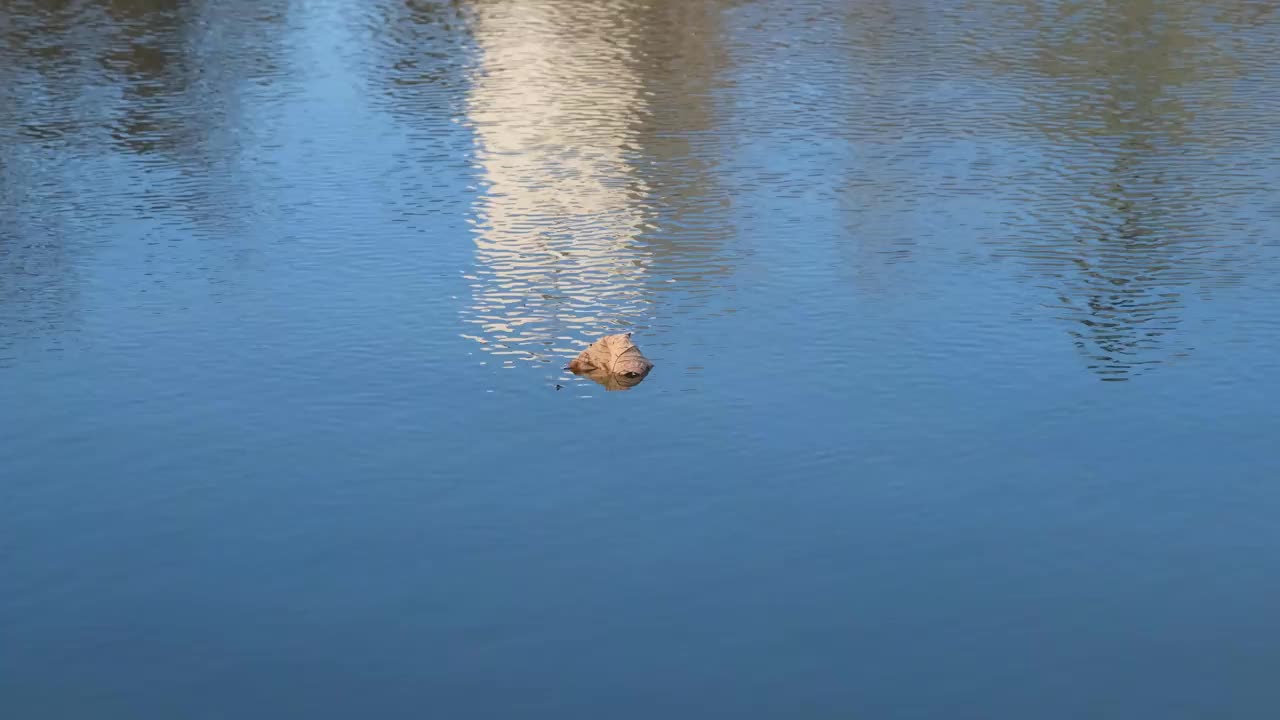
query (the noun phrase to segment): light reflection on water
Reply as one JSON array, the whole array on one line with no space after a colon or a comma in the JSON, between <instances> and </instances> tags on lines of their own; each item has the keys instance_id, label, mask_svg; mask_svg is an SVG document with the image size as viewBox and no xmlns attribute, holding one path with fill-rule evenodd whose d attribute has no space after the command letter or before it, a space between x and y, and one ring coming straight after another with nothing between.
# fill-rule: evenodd
<instances>
[{"instance_id":1,"label":"light reflection on water","mask_svg":"<svg viewBox=\"0 0 1280 720\"><path fill-rule=\"evenodd\" d=\"M469 275L475 298L468 314L496 355L519 357L573 354L573 341L617 327L643 324L651 300L645 291L647 254L638 242L647 224L645 203L649 189L633 170L639 118L647 111L643 88L631 62L629 42L635 31L609 22L618 19L609 4L564 6L495 3L478 6L473 21L479 60L468 94L467 124L475 131L482 192L475 209L477 269Z\"/></svg>"},{"instance_id":2,"label":"light reflection on water","mask_svg":"<svg viewBox=\"0 0 1280 720\"><path fill-rule=\"evenodd\" d=\"M684 287L717 272L715 244L729 229L713 225L724 220L698 206L726 201L691 185L709 172L688 141L710 100L705 86L715 64L672 67L663 64L686 59L679 44L662 35L677 28L701 38L715 34L713 9L646 8L629 3L540 4L478 3L469 19L478 58L468 88L464 123L474 131L479 190L472 219L477 250L475 268L466 274L474 299L462 314L477 330L469 335L509 366L521 360L561 362L596 337L621 330L660 331L665 313L679 312L679 299L698 292Z\"/></svg>"}]
</instances>

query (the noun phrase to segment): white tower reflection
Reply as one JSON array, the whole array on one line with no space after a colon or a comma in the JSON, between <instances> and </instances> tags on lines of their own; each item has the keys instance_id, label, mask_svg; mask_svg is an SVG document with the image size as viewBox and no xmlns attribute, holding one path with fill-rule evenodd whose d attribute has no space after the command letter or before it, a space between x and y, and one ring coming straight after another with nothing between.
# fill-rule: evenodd
<instances>
[{"instance_id":1,"label":"white tower reflection","mask_svg":"<svg viewBox=\"0 0 1280 720\"><path fill-rule=\"evenodd\" d=\"M549 3L501 0L476 3L473 28L481 57L467 97L467 122L474 128L483 187L475 207L476 270L471 274L472 302L463 314L476 328L466 334L509 363L575 354L580 341L641 321L649 306L642 284L649 255L636 239L645 226L644 200L648 191L629 163L635 155L637 123L647 110L641 81L631 60L633 36L624 8L616 3Z\"/></svg>"}]
</instances>

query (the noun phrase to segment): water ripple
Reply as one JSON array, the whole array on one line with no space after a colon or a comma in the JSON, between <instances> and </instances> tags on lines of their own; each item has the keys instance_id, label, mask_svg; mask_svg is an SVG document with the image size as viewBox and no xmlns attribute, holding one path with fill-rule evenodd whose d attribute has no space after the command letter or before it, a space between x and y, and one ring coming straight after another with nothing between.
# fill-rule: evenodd
<instances>
[{"instance_id":1,"label":"water ripple","mask_svg":"<svg viewBox=\"0 0 1280 720\"><path fill-rule=\"evenodd\" d=\"M480 189L474 205L475 269L467 273L473 298L461 314L477 330L467 333L510 366L520 359L554 361L597 336L617 329L658 331L675 313L707 311L705 278L726 272L731 261L719 250L728 232L728 192L715 187L716 134L710 92L717 71L689 32L715 33L713 11L617 2L585 5L481 3L475 7L470 26L478 56L467 91L464 123L475 133L475 163ZM698 64L681 64L697 53Z\"/></svg>"}]
</instances>

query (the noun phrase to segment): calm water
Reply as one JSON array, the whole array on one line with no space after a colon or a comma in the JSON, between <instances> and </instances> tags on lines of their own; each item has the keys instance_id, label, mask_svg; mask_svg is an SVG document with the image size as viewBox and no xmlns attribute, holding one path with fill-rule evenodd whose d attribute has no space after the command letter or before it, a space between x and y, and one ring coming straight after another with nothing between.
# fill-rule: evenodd
<instances>
[{"instance_id":1,"label":"calm water","mask_svg":"<svg viewBox=\"0 0 1280 720\"><path fill-rule=\"evenodd\" d=\"M1280 718L1280 451L1280 16L1265 2L870 1L420 0L0 0L0 716L7 718L1162 718ZM627 329L658 366L641 386L614 393L560 369L593 337Z\"/></svg>"}]
</instances>

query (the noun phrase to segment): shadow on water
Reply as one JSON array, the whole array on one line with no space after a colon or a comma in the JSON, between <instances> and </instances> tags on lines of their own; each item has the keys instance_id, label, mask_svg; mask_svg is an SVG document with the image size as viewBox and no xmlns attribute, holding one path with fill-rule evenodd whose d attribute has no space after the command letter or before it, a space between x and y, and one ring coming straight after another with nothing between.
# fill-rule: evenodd
<instances>
[{"instance_id":1,"label":"shadow on water","mask_svg":"<svg viewBox=\"0 0 1280 720\"><path fill-rule=\"evenodd\" d=\"M649 373L637 375L618 375L598 368L597 370L574 372L576 376L588 379L610 392L627 391L643 382Z\"/></svg>"}]
</instances>

